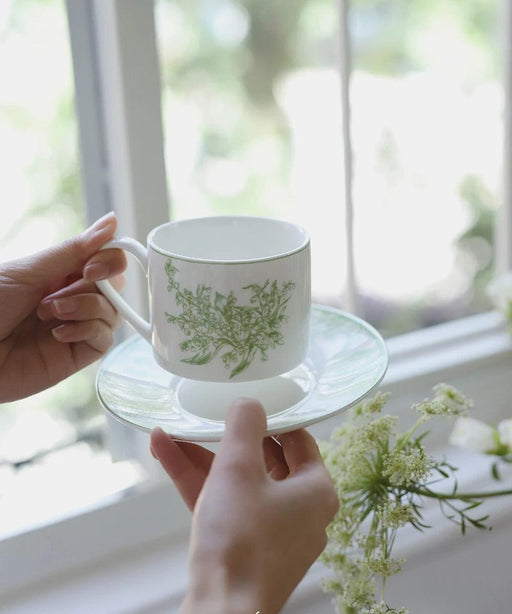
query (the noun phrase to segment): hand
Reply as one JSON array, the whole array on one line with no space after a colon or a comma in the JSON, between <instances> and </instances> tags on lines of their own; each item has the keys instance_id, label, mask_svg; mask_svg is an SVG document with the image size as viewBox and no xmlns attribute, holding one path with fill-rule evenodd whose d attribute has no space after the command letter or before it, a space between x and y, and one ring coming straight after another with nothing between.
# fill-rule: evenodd
<instances>
[{"instance_id":1,"label":"hand","mask_svg":"<svg viewBox=\"0 0 512 614\"><path fill-rule=\"evenodd\" d=\"M208 613L215 614L255 614L258 610L263 614L278 613L300 580L325 547L327 540L325 530L338 508L338 499L313 437L303 430L277 436L281 445L272 439L265 438L266 420L264 410L257 401L240 399L231 406L227 419L225 432L217 456L195 444L174 441L159 428L152 432L150 449L174 482L193 515L190 551L190 586L181 610L182 614Z\"/></svg>"},{"instance_id":2,"label":"hand","mask_svg":"<svg viewBox=\"0 0 512 614\"><path fill-rule=\"evenodd\" d=\"M13 401L36 393L51 386L101 357L111 345L113 332L121 323L121 318L107 300L100 294L92 280L121 273L127 264L124 254L121 250L106 250L97 254L101 246L113 238L117 225L116 217L109 213L80 235L36 254L0 265L0 402ZM119 287L122 280L118 279L113 282Z\"/></svg>"}]
</instances>

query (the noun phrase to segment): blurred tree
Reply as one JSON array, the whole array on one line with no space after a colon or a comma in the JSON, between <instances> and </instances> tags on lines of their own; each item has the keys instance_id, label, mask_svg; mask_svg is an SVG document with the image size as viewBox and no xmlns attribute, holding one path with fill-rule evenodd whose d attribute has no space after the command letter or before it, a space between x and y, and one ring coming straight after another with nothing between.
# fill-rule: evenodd
<instances>
[{"instance_id":1,"label":"blurred tree","mask_svg":"<svg viewBox=\"0 0 512 614\"><path fill-rule=\"evenodd\" d=\"M492 307L485 293L486 288L492 278L494 267L494 254L495 214L497 207L496 197L487 187L481 177L474 175L468 175L461 184L460 189L461 197L467 205L471 213L472 220L468 229L457 241L457 246L460 251L469 255L474 263L474 271L471 290L472 311L477 311L483 308L488 309Z\"/></svg>"},{"instance_id":2,"label":"blurred tree","mask_svg":"<svg viewBox=\"0 0 512 614\"><path fill-rule=\"evenodd\" d=\"M169 10L169 18L180 23L180 35L166 37L161 46L164 86L170 96L198 109L201 133L192 182L200 190L212 213L240 212L267 215L279 215L279 204L274 197L269 207L268 194L280 194L283 202L289 197L283 189L289 182L288 174L291 164L290 130L276 96L280 81L297 69L336 67L337 51L338 5L330 0L159 0L158 5ZM497 0L466 0L462 2L434 0L351 0L349 15L354 69L392 77L425 71L445 71L464 88L471 88L497 78L499 73ZM460 196L470 209L473 220L471 228L459 241L460 254L470 254L474 262L482 262L484 248L492 239L490 233L495 207L491 191L486 188L481 178L473 177L462 182ZM454 305L435 305L426 297L412 305L383 305L381 327L392 333L439 321L460 313L461 301L455 301ZM393 132L384 134L375 170L392 183L398 184L404 171ZM211 178L225 168L243 178L237 187L223 193ZM262 170L254 164L253 153L256 143L271 143L274 162ZM484 305L483 286L492 265L474 266L475 305ZM372 306L367 317L372 321L379 321L378 307L370 296L362 302ZM236 162L236 168L222 165L225 161Z\"/></svg>"}]
</instances>

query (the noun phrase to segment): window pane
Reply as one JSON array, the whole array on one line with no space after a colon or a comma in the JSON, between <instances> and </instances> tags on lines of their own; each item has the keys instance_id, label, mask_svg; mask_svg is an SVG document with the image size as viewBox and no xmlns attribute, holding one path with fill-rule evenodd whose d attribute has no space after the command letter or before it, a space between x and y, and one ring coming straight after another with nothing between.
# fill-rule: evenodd
<instances>
[{"instance_id":1,"label":"window pane","mask_svg":"<svg viewBox=\"0 0 512 614\"><path fill-rule=\"evenodd\" d=\"M5 0L0 5L0 148L2 164L2 226L0 232L0 259L4 261L22 256L51 245L80 231L84 226L84 204L79 175L79 161L69 40L64 2L59 0L18 0L9 2ZM94 371L89 369L74 376L52 389L18 402L3 405L0 412L0 491L4 497L20 488L23 480L13 483L14 464L26 461L35 455L57 446L69 444L88 433L86 440L93 446L101 441L101 416L93 385ZM8 499L2 499L5 510Z\"/></svg>"},{"instance_id":2,"label":"window pane","mask_svg":"<svg viewBox=\"0 0 512 614\"><path fill-rule=\"evenodd\" d=\"M353 2L350 22L354 49L354 70L351 90L355 172L354 179L356 266L365 317L389 333L428 325L488 309L485 288L492 272L494 215L498 204L502 146L502 87L499 77L499 3L495 0L470 0L460 3L427 0L415 2L394 0Z\"/></svg>"},{"instance_id":3,"label":"window pane","mask_svg":"<svg viewBox=\"0 0 512 614\"><path fill-rule=\"evenodd\" d=\"M351 4L350 27L354 57L351 91L354 164L355 245L356 274L360 285L362 315L389 335L489 308L483 290L490 274L492 259L492 229L501 157L501 120L502 90L498 78L497 0L469 0L463 3L423 0L355 0ZM184 0L157 0L156 10L162 68L166 155L174 218L233 213L282 217L302 223L312 234L314 300L340 306L345 282L343 179L339 74L337 67L337 3L330 0L207 0L191 3Z\"/></svg>"},{"instance_id":4,"label":"window pane","mask_svg":"<svg viewBox=\"0 0 512 614\"><path fill-rule=\"evenodd\" d=\"M343 180L342 151L340 146L341 122L339 83L336 68L336 5L330 1L308 0L253 1L212 0L192 3L185 0L159 0L156 5L157 25L163 77L163 98L166 154L173 218L226 214L259 215L283 218L300 223L308 229L312 239L313 290L316 300L338 303L345 280Z\"/></svg>"}]
</instances>

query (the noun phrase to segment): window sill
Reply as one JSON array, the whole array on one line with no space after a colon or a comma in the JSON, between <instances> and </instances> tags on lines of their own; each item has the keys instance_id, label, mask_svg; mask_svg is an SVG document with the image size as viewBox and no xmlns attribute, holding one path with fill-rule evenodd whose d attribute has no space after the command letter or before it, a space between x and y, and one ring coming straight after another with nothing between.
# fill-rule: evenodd
<instances>
[{"instance_id":1,"label":"window sill","mask_svg":"<svg viewBox=\"0 0 512 614\"><path fill-rule=\"evenodd\" d=\"M153 481L126 491L95 508L25 532L7 537L2 542L3 571L0 577L0 605L9 603L9 612L29 614L48 597L54 605L47 611L97 612L160 612L158 602L167 608L179 604L186 581L184 564L190 515L168 482ZM411 404L428 395L433 384L444 381L454 384L476 401L475 414L490 422L498 421L510 411L506 400L512 398L511 357L511 342L502 318L494 313L488 313L387 340L391 366L380 388L392 392L389 410L406 417ZM291 601L297 613L318 592L319 568L314 566ZM310 428L316 438L327 438L332 429L343 418L338 416ZM434 448L446 448L446 425L440 430L432 433ZM413 551L420 552L424 547L411 541ZM59 604L74 599L74 605L60 608ZM162 572L168 580L162 583ZM101 598L101 603L90 603ZM116 605L109 606L111 598Z\"/></svg>"},{"instance_id":2,"label":"window sill","mask_svg":"<svg viewBox=\"0 0 512 614\"><path fill-rule=\"evenodd\" d=\"M45 583L33 586L2 604L10 614L39 614L43 612L86 614L93 612L97 614L166 614L177 611L183 598L187 583L186 557L187 553L187 534L180 534L173 537L168 535L128 549L97 564L85 565L78 573L64 574ZM433 527L421 533L413 529L403 529L396 546L395 555L407 559L402 574L389 582L388 595L393 602L413 606L417 597L433 599L431 588L426 580L433 567L446 566L445 574L451 574L450 562L446 560L450 553L458 552L457 576L466 579L474 572L473 561L480 556L478 566L486 568L486 576L503 574L498 560L483 558L481 545L489 539L489 533L470 529L466 536L462 536L459 529L441 516L436 502L425 505L425 521ZM330 596L322 593L321 582L331 574L318 562L310 570L292 596L282 614L333 614ZM461 467L461 480L467 489L488 487L489 465L478 456L456 452L451 460ZM512 510L504 499L495 499L488 502L482 512L490 514L493 527L509 550L512 545L512 534L509 528L512 522ZM471 591L465 589L458 597L457 607L452 606L433 608L440 614L456 611L477 612L471 605ZM422 581L423 593L411 591L409 584Z\"/></svg>"}]
</instances>

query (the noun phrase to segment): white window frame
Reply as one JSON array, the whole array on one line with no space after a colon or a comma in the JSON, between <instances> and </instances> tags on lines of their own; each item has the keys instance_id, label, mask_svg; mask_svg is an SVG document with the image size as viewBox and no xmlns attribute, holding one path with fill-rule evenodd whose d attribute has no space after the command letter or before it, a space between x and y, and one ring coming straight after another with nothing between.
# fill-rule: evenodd
<instances>
[{"instance_id":1,"label":"white window frame","mask_svg":"<svg viewBox=\"0 0 512 614\"><path fill-rule=\"evenodd\" d=\"M148 230L168 219L169 211L163 152L159 76L152 0L67 0L75 69L77 107L81 125L82 166L90 221L113 209L119 216L121 232L145 241ZM107 612L110 598L120 612L157 611L158 604L177 606L186 587L185 556L190 515L168 481L152 480L102 502L90 510L9 537L0 542L2 569L0 576L0 608L26 604L25 612L30 612L30 603L41 603L42 594L54 595L55 603L65 603L70 596L82 598L71 610L54 607L53 612ZM391 410L406 418L411 403L422 399L439 380L454 383L485 406L490 423L506 416L512 396L511 343L505 321L498 314L491 312L389 339L390 368L380 388L392 392ZM512 267L512 179L505 173L503 214L498 241L502 268ZM512 170L512 74L511 31L505 32L506 106L504 168ZM95 572L103 574L113 593L103 592L101 609L94 594L85 597L82 590ZM129 300L143 313L146 308L145 288L136 285L127 289ZM309 573L295 599L305 602L320 573L316 568ZM349 54L345 38L341 66L345 68L342 97L348 105ZM340 417L336 417L310 429L317 437L326 438ZM507 29L512 30L512 0L503 0ZM342 26L346 25L347 0L340 0ZM137 563L150 566L155 573L142 577ZM446 441L438 433L433 444L441 449ZM145 435L134 446L139 450L148 443ZM122 567L127 557L134 565L130 570Z\"/></svg>"},{"instance_id":2,"label":"white window frame","mask_svg":"<svg viewBox=\"0 0 512 614\"><path fill-rule=\"evenodd\" d=\"M91 223L109 211L115 211L119 221L118 235L133 237L145 245L147 235L151 229L169 220L169 207L164 155L160 76L152 0L66 0L74 71L76 108L80 138L81 167L88 219ZM146 438L108 416L108 440L114 459L140 456L148 468ZM146 280L143 275L135 276L131 271L124 292L125 298L142 317L148 318L148 297Z\"/></svg>"}]
</instances>

